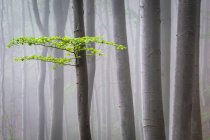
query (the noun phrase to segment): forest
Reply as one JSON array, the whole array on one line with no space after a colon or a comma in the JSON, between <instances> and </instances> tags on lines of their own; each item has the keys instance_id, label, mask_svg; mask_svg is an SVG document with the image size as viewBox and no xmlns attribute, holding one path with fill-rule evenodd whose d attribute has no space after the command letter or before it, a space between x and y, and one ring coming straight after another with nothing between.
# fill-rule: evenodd
<instances>
[{"instance_id":1,"label":"forest","mask_svg":"<svg viewBox=\"0 0 210 140\"><path fill-rule=\"evenodd\" d=\"M0 0L0 140L210 140L210 57L208 57L210 40L210 0Z\"/></svg>"}]
</instances>

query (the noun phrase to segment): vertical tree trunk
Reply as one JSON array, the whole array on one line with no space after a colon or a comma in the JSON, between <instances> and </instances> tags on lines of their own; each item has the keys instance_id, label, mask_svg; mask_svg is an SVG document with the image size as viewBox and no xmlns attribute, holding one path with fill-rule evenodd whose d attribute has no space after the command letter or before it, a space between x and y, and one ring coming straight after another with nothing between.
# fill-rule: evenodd
<instances>
[{"instance_id":1,"label":"vertical tree trunk","mask_svg":"<svg viewBox=\"0 0 210 140\"><path fill-rule=\"evenodd\" d=\"M165 140L164 125L163 112L162 101L161 78L161 71L160 40L160 0L141 0L141 17L140 22L141 29L140 27L142 37L141 54L142 58L141 72L142 74L141 78L142 106L142 120L144 140Z\"/></svg>"},{"instance_id":2,"label":"vertical tree trunk","mask_svg":"<svg viewBox=\"0 0 210 140\"><path fill-rule=\"evenodd\" d=\"M121 119L122 137L123 140L136 140L135 133L134 112L133 105L132 90L131 86L130 69L128 53L128 49L121 51L116 50L117 66L117 73L119 89L119 95ZM126 45L127 46L126 24L125 17L125 9L124 0L116 0L112 1L113 16L114 30L114 38L116 43Z\"/></svg>"},{"instance_id":3,"label":"vertical tree trunk","mask_svg":"<svg viewBox=\"0 0 210 140\"><path fill-rule=\"evenodd\" d=\"M135 80L134 84L135 82L134 88L135 86L134 95L134 106L135 112L134 110L135 116L136 134L136 139L140 139L143 140L143 130L141 126L142 126L142 118L141 111L142 113L141 100L141 76L140 67L141 63L140 50L140 38L139 40L140 32L140 0L138 0L138 18L136 23L136 27L135 44L135 66L134 64L135 75L134 80Z\"/></svg>"},{"instance_id":4,"label":"vertical tree trunk","mask_svg":"<svg viewBox=\"0 0 210 140\"><path fill-rule=\"evenodd\" d=\"M86 15L86 29L85 27L86 31L86 35L89 36L95 36L95 0L86 0L86 13L85 11ZM95 56L89 56L88 58L87 56L87 60L88 76L88 84L89 84L88 99L89 113L91 109L91 104L93 92L94 81L95 75ZM95 48L95 44L91 42L90 47Z\"/></svg>"},{"instance_id":5,"label":"vertical tree trunk","mask_svg":"<svg viewBox=\"0 0 210 140\"><path fill-rule=\"evenodd\" d=\"M78 110L79 124L80 136L80 140L91 140L90 123L89 117L88 100L88 76L87 69L86 56L86 52L84 51L80 51L79 53L80 59L79 57L76 61L77 66L76 66L77 86ZM84 23L84 17L83 4L83 0L73 0L74 20L74 37L81 37L85 36Z\"/></svg>"},{"instance_id":6,"label":"vertical tree trunk","mask_svg":"<svg viewBox=\"0 0 210 140\"><path fill-rule=\"evenodd\" d=\"M54 77L53 82L54 80L53 87L53 112L52 123L51 136L51 140L62 140L63 136L63 116L64 90L64 74L63 67L61 66L57 67L54 72ZM69 5L69 0L54 0L53 3L54 12L55 18L55 34L58 36L64 36L65 33L64 32L66 24L68 9L69 8L64 6ZM58 57L63 57L63 51L58 50L54 50L54 56L60 58Z\"/></svg>"},{"instance_id":7,"label":"vertical tree trunk","mask_svg":"<svg viewBox=\"0 0 210 140\"><path fill-rule=\"evenodd\" d=\"M107 60L103 60L106 62L101 64L104 65L104 69L102 70L102 74L105 69L106 69L106 72L104 73L105 77L102 81L105 82L105 86L106 90L104 91L106 91L103 96L105 96L105 101L106 101L104 105L106 105L106 112L103 112L106 117L106 131L105 129L106 138L104 139L108 140L112 140L112 120L111 115L112 117L111 106L111 74L111 63L112 57L111 55L113 55L111 48L107 51L107 55L109 55L107 58ZM107 38L109 41L111 38L110 25L109 8L109 1L107 0L104 5L105 9L106 28Z\"/></svg>"},{"instance_id":8,"label":"vertical tree trunk","mask_svg":"<svg viewBox=\"0 0 210 140\"><path fill-rule=\"evenodd\" d=\"M200 98L199 93L200 95L199 84L199 53L200 47L199 43L200 35L200 12L201 0L197 0L196 7L196 34L195 47L194 66L193 83L193 89L192 106L192 112L191 129L191 140L202 140L202 130L201 117L200 102Z\"/></svg>"},{"instance_id":9,"label":"vertical tree trunk","mask_svg":"<svg viewBox=\"0 0 210 140\"><path fill-rule=\"evenodd\" d=\"M27 127L26 129L27 125L27 102L26 99L27 101L26 85L27 87L26 82L26 74L27 76L26 69L26 62L23 62L22 69L22 90L21 88L22 96L22 140L27 140ZM26 33L25 32L25 4L24 0L22 0L22 34L24 37ZM24 47L23 49L23 55L27 54L26 53L26 51Z\"/></svg>"},{"instance_id":10,"label":"vertical tree trunk","mask_svg":"<svg viewBox=\"0 0 210 140\"><path fill-rule=\"evenodd\" d=\"M5 94L4 81L5 83L4 77L5 71L4 73L5 57L5 46L6 48L5 39L4 30L3 26L4 16L4 0L2 0L1 5L1 15L0 19L1 21L0 20L1 34L2 43L1 52L1 106L2 110L1 115L2 122L1 123L1 128L2 140L7 140L6 131L6 117L5 100Z\"/></svg>"},{"instance_id":11,"label":"vertical tree trunk","mask_svg":"<svg viewBox=\"0 0 210 140\"><path fill-rule=\"evenodd\" d=\"M170 101L170 46L171 24L171 0L160 0L161 12L161 69L162 87L162 91L163 109L164 115L165 127L166 139L168 139L169 135L169 119Z\"/></svg>"},{"instance_id":12,"label":"vertical tree trunk","mask_svg":"<svg viewBox=\"0 0 210 140\"><path fill-rule=\"evenodd\" d=\"M46 63L44 62L40 62L40 69L38 79L38 91L39 113L38 131L38 140L45 140L45 127L46 123L45 118L45 91L44 91L46 76ZM44 8L45 6L44 19L43 25L40 18L40 16L39 11L37 3L37 0L34 0L32 1L33 5L33 9L37 25L40 31L43 36L48 36L49 34L49 13L50 15L49 6L49 0L46 0L45 3ZM44 47L41 53L42 56L46 56L47 54L48 49Z\"/></svg>"},{"instance_id":13,"label":"vertical tree trunk","mask_svg":"<svg viewBox=\"0 0 210 140\"><path fill-rule=\"evenodd\" d=\"M191 123L192 101L192 97L193 79L194 57L196 34L196 5L197 1L195 0L194 1L190 0L179 0L178 10L178 14L177 39L176 56L175 71L175 76L174 91L172 95L172 108L170 116L171 121L170 136L170 140L190 140L191 138Z\"/></svg>"}]
</instances>

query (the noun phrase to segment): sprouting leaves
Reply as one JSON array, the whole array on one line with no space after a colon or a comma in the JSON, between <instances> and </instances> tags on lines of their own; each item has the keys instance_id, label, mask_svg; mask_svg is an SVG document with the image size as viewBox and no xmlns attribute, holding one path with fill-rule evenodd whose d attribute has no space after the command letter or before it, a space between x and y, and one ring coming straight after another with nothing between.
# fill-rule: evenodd
<instances>
[{"instance_id":1,"label":"sprouting leaves","mask_svg":"<svg viewBox=\"0 0 210 140\"><path fill-rule=\"evenodd\" d=\"M122 50L126 49L126 47L122 45L117 44L113 42L110 42L105 40L101 37L91 37L87 36L79 38L71 38L66 36L62 37L56 36L52 36L54 37L41 37L37 38L33 37L24 37L12 39L9 43L7 47L10 48L17 45L22 46L29 45L27 46L32 46L37 45L56 49L66 51L66 56L61 58L57 58L52 56L43 56L37 55L27 56L16 58L17 61L34 60L38 60L46 62L50 62L61 65L74 65L70 63L75 59L77 59L81 56L79 56L80 52L85 51L86 51L88 56L97 55L101 56L105 54L100 49L96 49L91 47L85 47L91 43L104 44L104 45L113 46L117 48L118 50Z\"/></svg>"}]
</instances>

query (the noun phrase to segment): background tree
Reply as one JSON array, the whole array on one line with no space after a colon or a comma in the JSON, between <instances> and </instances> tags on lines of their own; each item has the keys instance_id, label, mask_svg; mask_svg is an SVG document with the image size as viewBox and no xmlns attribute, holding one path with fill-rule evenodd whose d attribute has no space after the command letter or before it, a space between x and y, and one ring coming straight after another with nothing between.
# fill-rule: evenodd
<instances>
[{"instance_id":1,"label":"background tree","mask_svg":"<svg viewBox=\"0 0 210 140\"><path fill-rule=\"evenodd\" d=\"M175 70L175 78L174 91L172 97L172 108L170 116L171 121L170 136L169 140L183 140L181 139L190 140L191 138L191 122L192 100L193 77L193 74L195 49L196 31L196 1L185 0L185 1L180 0L179 2L178 9L178 14L177 39L176 55L177 55L176 59Z\"/></svg>"},{"instance_id":2,"label":"background tree","mask_svg":"<svg viewBox=\"0 0 210 140\"><path fill-rule=\"evenodd\" d=\"M54 71L53 88L53 110L51 136L51 140L54 140L63 139L63 108L64 98L64 74L63 67L59 67ZM67 17L68 12L69 0L54 0L53 3L54 12L55 18L55 34L62 37L65 33L65 29ZM59 57L63 57L63 53L62 51L54 50L54 57L61 58Z\"/></svg>"},{"instance_id":3,"label":"background tree","mask_svg":"<svg viewBox=\"0 0 210 140\"><path fill-rule=\"evenodd\" d=\"M201 118L200 101L200 95L199 97L200 91L199 80L200 76L199 71L199 60L200 46L199 42L200 34L200 11L201 1L199 0L197 0L196 7L196 33L195 38L196 38L195 42L194 61L193 80L193 85L192 110L191 130L191 140L202 140L202 127Z\"/></svg>"},{"instance_id":4,"label":"background tree","mask_svg":"<svg viewBox=\"0 0 210 140\"><path fill-rule=\"evenodd\" d=\"M165 140L164 124L163 115L162 99L161 80L161 60L160 51L161 53L160 44L160 0L141 0L141 17L140 22L141 20L140 27L142 36L141 37L141 53L142 57L141 62L141 71L142 75L141 78L142 106L142 124L143 130L144 140L156 140L158 139Z\"/></svg>"},{"instance_id":5,"label":"background tree","mask_svg":"<svg viewBox=\"0 0 210 140\"><path fill-rule=\"evenodd\" d=\"M117 51L116 49L117 67L117 72L119 91L119 97L120 107L121 119L122 139L125 140L129 139L134 140L136 139L135 132L134 112L133 105L132 91L130 73L129 58L128 53L128 49L127 49L123 51ZM125 19L125 11L124 0L114 0L116 1L112 1L113 18L114 26L114 38L116 43L126 45L127 46L126 22Z\"/></svg>"}]
</instances>

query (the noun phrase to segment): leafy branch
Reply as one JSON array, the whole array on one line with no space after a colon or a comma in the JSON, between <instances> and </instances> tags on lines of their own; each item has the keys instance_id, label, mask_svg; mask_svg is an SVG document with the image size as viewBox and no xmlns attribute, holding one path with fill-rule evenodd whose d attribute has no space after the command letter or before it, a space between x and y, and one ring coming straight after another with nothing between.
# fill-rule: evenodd
<instances>
[{"instance_id":1,"label":"leafy branch","mask_svg":"<svg viewBox=\"0 0 210 140\"><path fill-rule=\"evenodd\" d=\"M61 58L57 58L52 56L47 56L35 55L29 56L19 57L14 60L18 61L33 60L38 60L46 62L50 62L61 65L69 65L74 66L78 64L72 64L73 59L78 59L82 56L79 56L80 52L85 51L87 55L87 56L100 55L98 56L105 54L101 51L103 50L92 48L89 43L105 44L103 45L113 46L117 48L118 50L122 50L126 49L126 47L122 45L116 44L116 43L104 40L102 37L91 37L87 36L79 38L71 38L66 36L62 37L56 36L52 36L54 37L41 37L37 38L33 37L24 37L12 39L9 43L7 47L10 48L14 46L27 46L25 45L32 46L42 46L56 49L67 52L66 56ZM90 47L85 47L88 46Z\"/></svg>"}]
</instances>

